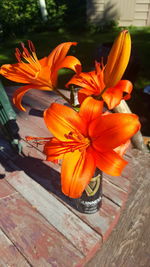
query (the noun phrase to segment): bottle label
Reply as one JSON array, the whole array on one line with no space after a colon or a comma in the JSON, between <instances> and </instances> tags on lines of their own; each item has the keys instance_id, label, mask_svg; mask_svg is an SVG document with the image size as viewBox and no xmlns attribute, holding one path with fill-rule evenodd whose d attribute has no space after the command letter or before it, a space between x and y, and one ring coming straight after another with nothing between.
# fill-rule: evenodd
<instances>
[{"instance_id":1,"label":"bottle label","mask_svg":"<svg viewBox=\"0 0 150 267\"><path fill-rule=\"evenodd\" d=\"M97 204L101 201L102 197L101 196L95 200L91 201L87 201L81 200L81 202L79 202L83 205L88 206L93 206Z\"/></svg>"}]
</instances>

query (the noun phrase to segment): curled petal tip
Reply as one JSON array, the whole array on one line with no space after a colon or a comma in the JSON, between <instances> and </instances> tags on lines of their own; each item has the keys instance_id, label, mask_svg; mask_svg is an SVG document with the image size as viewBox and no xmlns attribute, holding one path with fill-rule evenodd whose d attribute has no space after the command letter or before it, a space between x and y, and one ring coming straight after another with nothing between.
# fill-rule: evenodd
<instances>
[{"instance_id":1,"label":"curled petal tip","mask_svg":"<svg viewBox=\"0 0 150 267\"><path fill-rule=\"evenodd\" d=\"M12 101L15 106L20 110L26 112L26 110L21 104L17 102L15 98L13 98Z\"/></svg>"}]
</instances>

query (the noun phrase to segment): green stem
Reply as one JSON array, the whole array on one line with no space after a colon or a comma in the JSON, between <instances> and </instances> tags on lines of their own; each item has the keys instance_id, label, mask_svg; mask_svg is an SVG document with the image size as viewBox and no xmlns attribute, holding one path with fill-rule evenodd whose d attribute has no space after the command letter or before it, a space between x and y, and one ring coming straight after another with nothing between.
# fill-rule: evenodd
<instances>
[{"instance_id":1,"label":"green stem","mask_svg":"<svg viewBox=\"0 0 150 267\"><path fill-rule=\"evenodd\" d=\"M62 93L57 89L55 87L55 91L65 100L71 105L72 105L72 104L69 98L68 98Z\"/></svg>"}]
</instances>

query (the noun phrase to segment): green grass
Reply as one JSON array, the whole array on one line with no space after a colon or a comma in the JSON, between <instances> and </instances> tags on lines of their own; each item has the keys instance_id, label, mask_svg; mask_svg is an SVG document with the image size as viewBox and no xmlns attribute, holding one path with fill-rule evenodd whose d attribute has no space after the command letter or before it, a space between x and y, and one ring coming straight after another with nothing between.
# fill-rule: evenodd
<instances>
[{"instance_id":1,"label":"green grass","mask_svg":"<svg viewBox=\"0 0 150 267\"><path fill-rule=\"evenodd\" d=\"M48 55L53 48L62 42L69 41L77 41L79 46L71 48L71 54L75 55L82 62L84 71L90 71L94 63L94 59L98 48L105 42L113 42L118 33L121 29L117 29L107 33L99 33L91 34L87 32L79 34L63 32L48 32L29 34L25 36L18 38L10 38L0 43L0 65L7 63L15 63L16 61L14 54L15 48L18 47L20 42L25 42L29 39L33 41L35 45L37 51L38 59ZM136 52L137 57L137 61L140 65L140 71L135 85L137 89L143 89L146 85L150 84L150 27L144 27L138 28L134 27L130 27L129 30L131 34L132 41L132 45ZM68 72L63 71L61 74L61 78L65 83L68 76ZM5 84L8 83L5 79Z\"/></svg>"}]
</instances>

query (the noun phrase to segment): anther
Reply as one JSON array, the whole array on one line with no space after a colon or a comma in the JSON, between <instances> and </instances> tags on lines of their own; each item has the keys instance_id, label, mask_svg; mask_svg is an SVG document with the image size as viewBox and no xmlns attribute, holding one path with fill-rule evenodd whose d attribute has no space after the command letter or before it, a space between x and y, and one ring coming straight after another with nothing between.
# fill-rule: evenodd
<instances>
[{"instance_id":1,"label":"anther","mask_svg":"<svg viewBox=\"0 0 150 267\"><path fill-rule=\"evenodd\" d=\"M28 50L26 50L28 49L24 47L23 56L31 57L30 56L30 54Z\"/></svg>"},{"instance_id":2,"label":"anther","mask_svg":"<svg viewBox=\"0 0 150 267\"><path fill-rule=\"evenodd\" d=\"M35 47L32 41L30 40L28 40L28 45L31 52L35 52Z\"/></svg>"},{"instance_id":3,"label":"anther","mask_svg":"<svg viewBox=\"0 0 150 267\"><path fill-rule=\"evenodd\" d=\"M17 47L16 49L15 52L16 50L15 55L17 59L19 61L17 62L21 62L21 53L19 49Z\"/></svg>"},{"instance_id":4,"label":"anther","mask_svg":"<svg viewBox=\"0 0 150 267\"><path fill-rule=\"evenodd\" d=\"M65 136L64 134L65 138L69 139L73 139L72 135L73 137L73 132L69 132L69 134L65 134Z\"/></svg>"},{"instance_id":5,"label":"anther","mask_svg":"<svg viewBox=\"0 0 150 267\"><path fill-rule=\"evenodd\" d=\"M24 50L25 46L23 42L21 42L21 45Z\"/></svg>"}]
</instances>

